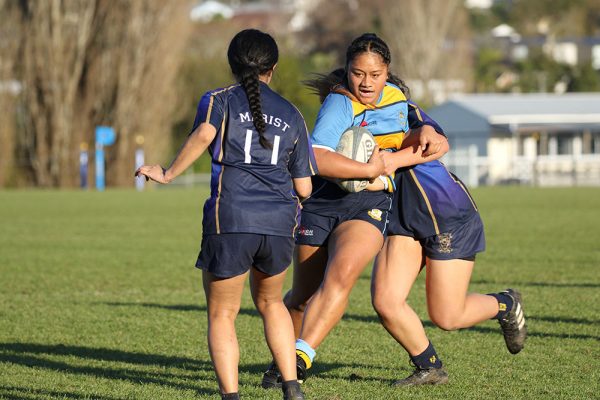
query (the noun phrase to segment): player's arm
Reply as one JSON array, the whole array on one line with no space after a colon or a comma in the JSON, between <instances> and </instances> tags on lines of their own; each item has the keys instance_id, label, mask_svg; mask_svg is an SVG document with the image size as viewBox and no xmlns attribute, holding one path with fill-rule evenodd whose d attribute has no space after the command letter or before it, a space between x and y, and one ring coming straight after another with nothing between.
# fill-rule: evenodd
<instances>
[{"instance_id":1,"label":"player's arm","mask_svg":"<svg viewBox=\"0 0 600 400\"><path fill-rule=\"evenodd\" d=\"M424 156L429 156L441 152L438 158L444 154L443 150L447 143L447 139L443 130L439 124L429 116L413 102L408 102L408 123L410 129L403 142L403 147L412 147L418 142L422 149Z\"/></svg>"},{"instance_id":2,"label":"player's arm","mask_svg":"<svg viewBox=\"0 0 600 400\"><path fill-rule=\"evenodd\" d=\"M399 168L420 164L441 158L449 149L449 145L446 139L442 136L444 139L439 146L439 150L435 153L427 155L423 150L420 141L416 140L410 145L399 150L393 153L387 152L383 154L385 165L385 173L389 175L393 173ZM429 129L425 127L419 129Z\"/></svg>"},{"instance_id":3,"label":"player's arm","mask_svg":"<svg viewBox=\"0 0 600 400\"><path fill-rule=\"evenodd\" d=\"M304 177L300 178L293 178L294 191L296 192L297 196L303 199L309 197L312 191L312 184L311 177Z\"/></svg>"},{"instance_id":4,"label":"player's arm","mask_svg":"<svg viewBox=\"0 0 600 400\"><path fill-rule=\"evenodd\" d=\"M294 148L290 156L288 167L293 180L294 191L301 200L309 197L312 191L312 182L311 177L317 173L317 168L313 149L311 145L307 127L301 114L298 111L296 125L298 128L298 136L294 145Z\"/></svg>"},{"instance_id":5,"label":"player's arm","mask_svg":"<svg viewBox=\"0 0 600 400\"><path fill-rule=\"evenodd\" d=\"M368 162L366 163L356 161L337 153L329 149L315 147L314 151L319 173L319 175L330 178L347 179L366 179L373 180L383 173L385 167L382 154L376 146Z\"/></svg>"},{"instance_id":6,"label":"player's arm","mask_svg":"<svg viewBox=\"0 0 600 400\"><path fill-rule=\"evenodd\" d=\"M339 94L329 94L323 103L319 111L312 136L312 142L319 175L329 178L348 179L374 179L383 172L383 163L379 150L375 150L368 163L364 163L353 160L334 152L345 129L352 125L353 116L352 107L350 101L346 96Z\"/></svg>"},{"instance_id":7,"label":"player's arm","mask_svg":"<svg viewBox=\"0 0 600 400\"><path fill-rule=\"evenodd\" d=\"M152 165L145 165L141 167L136 171L135 175L138 176L144 175L147 180L150 179L159 183L166 184L170 182L188 168L207 148L216 136L216 128L209 123L201 123L187 138L169 167L165 170L160 164Z\"/></svg>"},{"instance_id":8,"label":"player's arm","mask_svg":"<svg viewBox=\"0 0 600 400\"><path fill-rule=\"evenodd\" d=\"M199 104L192 131L189 135L176 156L167 169L164 168L160 165L146 165L139 168L135 171L135 176L145 176L147 180L151 179L159 183L166 184L170 182L188 168L207 148L216 136L217 130L216 126L220 126L223 116L223 111L222 100L208 92L202 96Z\"/></svg>"}]
</instances>

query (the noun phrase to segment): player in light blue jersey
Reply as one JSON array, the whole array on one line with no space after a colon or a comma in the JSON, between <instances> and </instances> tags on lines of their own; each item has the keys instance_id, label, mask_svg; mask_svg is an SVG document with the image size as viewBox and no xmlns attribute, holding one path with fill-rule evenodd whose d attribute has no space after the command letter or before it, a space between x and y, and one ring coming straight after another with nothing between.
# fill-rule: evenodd
<instances>
[{"instance_id":1,"label":"player in light blue jersey","mask_svg":"<svg viewBox=\"0 0 600 400\"><path fill-rule=\"evenodd\" d=\"M164 169L159 165L141 167L135 172L159 183L167 183L184 171L208 148L212 158L211 194L204 207L202 243L196 266L203 270L203 282L207 304L209 349L217 377L222 399L238 399L238 373L239 351L234 323L240 307L245 280L250 275L252 298L264 322L266 341L282 374L284 399L305 399L297 382L293 326L281 295L286 270L291 262L300 208L300 199L311 195L311 177L317 171L304 119L295 107L268 87L278 59L277 46L271 35L250 28L240 32L232 39L228 51L229 64L238 84L206 93L200 102L193 130L168 169Z\"/></svg>"},{"instance_id":2,"label":"player in light blue jersey","mask_svg":"<svg viewBox=\"0 0 600 400\"><path fill-rule=\"evenodd\" d=\"M313 360L316 349L342 317L348 302L350 292L359 276L383 246L393 197L393 183L386 177L379 179L385 167L381 160L383 150L395 151L408 166L443 156L441 144L430 154L423 154L422 148L403 147L420 138L416 134L404 142L409 128L407 99L402 89L404 83L389 72L390 50L382 39L373 34L364 34L353 41L347 51L345 69L336 86L326 88L327 93L316 122L311 139L314 148L320 175L313 178L313 195L303 203L301 226L298 230L293 288L286 297L297 333L298 378L302 379ZM373 134L381 152L376 149L368 163L357 162L335 152L341 136L351 126L364 126ZM376 180L388 186L388 190L364 191L356 193L347 193L327 178ZM272 364L263 377L263 387L273 387L278 385L277 372ZM304 303L312 297L306 312L295 309L295 305ZM445 138L432 130L436 139L447 146Z\"/></svg>"}]
</instances>

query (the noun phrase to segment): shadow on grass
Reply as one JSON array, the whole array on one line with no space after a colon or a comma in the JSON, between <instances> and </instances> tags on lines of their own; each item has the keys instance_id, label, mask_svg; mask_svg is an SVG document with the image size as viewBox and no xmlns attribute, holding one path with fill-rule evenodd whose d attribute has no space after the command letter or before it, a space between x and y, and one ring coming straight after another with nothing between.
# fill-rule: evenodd
<instances>
[{"instance_id":1,"label":"shadow on grass","mask_svg":"<svg viewBox=\"0 0 600 400\"><path fill-rule=\"evenodd\" d=\"M573 333L560 333L532 331L531 328L531 324L529 324L528 337L554 338L577 339L582 339L586 340L591 339L600 341L600 336L596 336L587 334ZM561 322L568 323L597 325L599 321L575 318L545 317L527 317L528 320L533 321ZM377 316L369 316L350 314L345 314L343 319L346 320L356 321L370 323L379 323L379 320ZM493 328L478 326L463 329L482 333L489 333L500 334L500 328ZM422 321L424 326L430 328L436 328L435 324L428 320Z\"/></svg>"},{"instance_id":2,"label":"shadow on grass","mask_svg":"<svg viewBox=\"0 0 600 400\"><path fill-rule=\"evenodd\" d=\"M30 343L0 343L0 361L28 367L41 368L57 372L95 376L99 378L122 380L137 384L154 384L193 391L199 394L211 395L218 394L217 390L208 390L193 384L182 383L181 380L192 379L187 376L170 373L158 372L154 370L144 370L128 368L120 365L112 367L100 367L73 365L67 362L51 360L51 357L60 356L71 356L89 360L117 362L147 366L158 366L193 371L209 371L212 375L212 364L208 361L179 357L123 351L111 349L66 345L53 345Z\"/></svg>"},{"instance_id":3,"label":"shadow on grass","mask_svg":"<svg viewBox=\"0 0 600 400\"><path fill-rule=\"evenodd\" d=\"M114 306L137 306L182 311L195 311L206 312L206 306L190 305L166 305L155 303L103 303ZM527 318L531 321L539 321L559 323L567 323L597 325L600 321L580 318L560 317L546 317L532 316ZM600 336L595 336L586 334L572 333L564 333L538 332L529 330L528 336L533 337L548 337L578 339L589 339L600 340ZM354 321L368 323L379 323L379 318L375 315L344 314L343 320ZM499 329L475 326L465 329L483 333L500 333ZM258 312L253 308L241 308L239 314L259 317ZM430 321L424 321L423 325L427 327L437 327Z\"/></svg>"},{"instance_id":4,"label":"shadow on grass","mask_svg":"<svg viewBox=\"0 0 600 400\"><path fill-rule=\"evenodd\" d=\"M531 286L532 287L541 287L564 288L600 288L600 283L591 283L577 282L571 283L549 282L513 282L509 283L503 282L498 282L483 280L474 280L469 283L473 284L498 285L508 287L514 287L518 288Z\"/></svg>"},{"instance_id":5,"label":"shadow on grass","mask_svg":"<svg viewBox=\"0 0 600 400\"><path fill-rule=\"evenodd\" d=\"M0 398L10 400L31 400L55 398L68 399L90 399L90 396L86 394L81 394L70 392L66 392L50 390L35 389L24 387L0 385ZM123 400L126 398L116 397L100 396L94 393L94 400Z\"/></svg>"},{"instance_id":6,"label":"shadow on grass","mask_svg":"<svg viewBox=\"0 0 600 400\"><path fill-rule=\"evenodd\" d=\"M165 304L153 303L146 303L124 302L105 302L104 304L111 306L117 306L128 307L132 306L141 307L162 309L178 311L187 311L206 312L207 310L206 306L202 305L180 304L169 305ZM239 312L240 315L259 316L259 314L256 309L252 308L241 308Z\"/></svg>"},{"instance_id":7,"label":"shadow on grass","mask_svg":"<svg viewBox=\"0 0 600 400\"><path fill-rule=\"evenodd\" d=\"M568 323L588 325L600 325L600 320L593 320L582 318L559 317L549 316L532 316L528 318L527 316L528 320L548 322L555 323Z\"/></svg>"},{"instance_id":8,"label":"shadow on grass","mask_svg":"<svg viewBox=\"0 0 600 400\"><path fill-rule=\"evenodd\" d=\"M350 364L346 364L334 362L318 362L313 365L308 374L309 378L313 376L324 379L330 379L356 381L386 382L385 379L374 377L367 377L353 373L348 374L339 370L351 368L353 369L384 370L388 369L390 367L383 365L375 365L353 362ZM239 368L240 373L248 373L252 375L257 375L261 377L267 368L267 364L260 365L252 364L242 364Z\"/></svg>"}]
</instances>

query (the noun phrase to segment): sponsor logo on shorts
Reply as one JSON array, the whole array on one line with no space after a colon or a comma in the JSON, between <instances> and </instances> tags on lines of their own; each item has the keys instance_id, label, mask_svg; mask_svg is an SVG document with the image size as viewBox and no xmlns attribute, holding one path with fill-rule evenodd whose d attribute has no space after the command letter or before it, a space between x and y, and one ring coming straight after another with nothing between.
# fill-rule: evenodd
<instances>
[{"instance_id":1,"label":"sponsor logo on shorts","mask_svg":"<svg viewBox=\"0 0 600 400\"><path fill-rule=\"evenodd\" d=\"M300 227L298 230L298 235L305 236L314 236L314 231L305 227Z\"/></svg>"},{"instance_id":2,"label":"sponsor logo on shorts","mask_svg":"<svg viewBox=\"0 0 600 400\"><path fill-rule=\"evenodd\" d=\"M380 221L382 220L382 211L378 209L370 209L372 210L368 211L368 215L373 219Z\"/></svg>"},{"instance_id":3,"label":"sponsor logo on shorts","mask_svg":"<svg viewBox=\"0 0 600 400\"><path fill-rule=\"evenodd\" d=\"M402 111L400 111L398 116L401 121L403 121L406 117L404 112Z\"/></svg>"},{"instance_id":4,"label":"sponsor logo on shorts","mask_svg":"<svg viewBox=\"0 0 600 400\"><path fill-rule=\"evenodd\" d=\"M447 254L452 252L453 250L451 246L452 244L452 234L450 233L442 233L437 236L438 240L438 252Z\"/></svg>"}]
</instances>

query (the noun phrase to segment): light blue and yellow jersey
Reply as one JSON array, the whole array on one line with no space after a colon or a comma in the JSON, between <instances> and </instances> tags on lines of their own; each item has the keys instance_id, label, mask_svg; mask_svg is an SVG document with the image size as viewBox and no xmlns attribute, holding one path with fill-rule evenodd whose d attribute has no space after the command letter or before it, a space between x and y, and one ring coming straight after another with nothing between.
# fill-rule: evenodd
<instances>
[{"instance_id":1,"label":"light blue and yellow jersey","mask_svg":"<svg viewBox=\"0 0 600 400\"><path fill-rule=\"evenodd\" d=\"M335 151L342 135L347 129L353 126L362 126L367 128L373 135L380 148L398 150L401 146L409 127L408 120L408 106L406 97L399 87L388 82L384 88L376 105L366 105L354 100L343 94L334 92L328 95L321 106L312 135L311 141L314 148L324 148Z\"/></svg>"}]
</instances>

